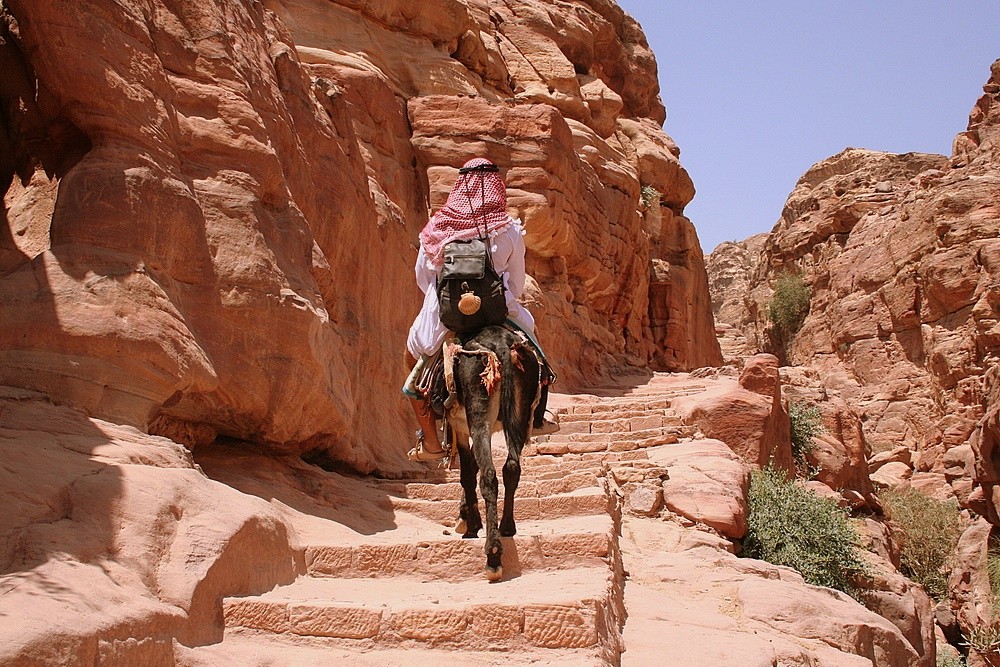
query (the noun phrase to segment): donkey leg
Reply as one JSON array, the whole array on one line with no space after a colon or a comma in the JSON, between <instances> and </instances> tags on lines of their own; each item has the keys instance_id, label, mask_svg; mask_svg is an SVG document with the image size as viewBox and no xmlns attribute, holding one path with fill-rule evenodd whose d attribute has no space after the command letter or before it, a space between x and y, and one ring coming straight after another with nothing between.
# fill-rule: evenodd
<instances>
[{"instance_id":1,"label":"donkey leg","mask_svg":"<svg viewBox=\"0 0 1000 667\"><path fill-rule=\"evenodd\" d=\"M503 412L503 427L507 444L508 456L503 468L504 487L505 491L503 519L500 528L501 535L509 537L516 534L514 511L515 494L519 483L521 471L520 456L529 435L533 409L536 396L538 369L533 356L524 355L523 368L517 373L510 369L508 380L507 403ZM516 346L511 351L518 350Z\"/></svg>"},{"instance_id":2,"label":"donkey leg","mask_svg":"<svg viewBox=\"0 0 1000 667\"><path fill-rule=\"evenodd\" d=\"M456 532L461 533L464 538L476 538L482 527L482 521L478 505L478 499L476 490L478 467L468 443L459 443L460 477L463 490L463 498L460 508L460 520L456 527Z\"/></svg>"},{"instance_id":3,"label":"donkey leg","mask_svg":"<svg viewBox=\"0 0 1000 667\"><path fill-rule=\"evenodd\" d=\"M514 500L521 473L520 458L510 453L503 467L504 497L503 517L499 528L501 537L513 537L516 533L516 526L514 518Z\"/></svg>"},{"instance_id":4,"label":"donkey leg","mask_svg":"<svg viewBox=\"0 0 1000 667\"><path fill-rule=\"evenodd\" d=\"M492 459L489 429L483 424L473 436L473 444L475 457L480 471L479 480L479 488L484 501L486 512L486 541L484 549L486 556L487 564L485 572L487 578L491 581L499 580L502 576L501 558L502 550L497 523L498 480Z\"/></svg>"}]
</instances>

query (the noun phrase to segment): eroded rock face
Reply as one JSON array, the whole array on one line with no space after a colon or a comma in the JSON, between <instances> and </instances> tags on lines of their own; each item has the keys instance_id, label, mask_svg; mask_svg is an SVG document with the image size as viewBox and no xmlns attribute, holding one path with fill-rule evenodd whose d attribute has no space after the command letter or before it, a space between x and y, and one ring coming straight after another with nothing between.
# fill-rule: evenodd
<instances>
[{"instance_id":1,"label":"eroded rock face","mask_svg":"<svg viewBox=\"0 0 1000 667\"><path fill-rule=\"evenodd\" d=\"M994 366L985 374L985 385L984 400L985 412L970 440L973 476L979 487L975 496L976 503L973 508L985 516L994 525L1000 525L1000 366Z\"/></svg>"},{"instance_id":2,"label":"eroded rock face","mask_svg":"<svg viewBox=\"0 0 1000 667\"><path fill-rule=\"evenodd\" d=\"M694 402L681 399L675 400L675 406L685 423L696 425L705 436L722 441L747 464L760 468L771 464L778 468L789 471L794 469L790 445L789 420L786 403L782 397L777 358L769 354L759 354L747 361L737 384L723 385Z\"/></svg>"},{"instance_id":3,"label":"eroded rock face","mask_svg":"<svg viewBox=\"0 0 1000 667\"><path fill-rule=\"evenodd\" d=\"M851 148L814 166L802 177L788 199L778 223L767 237L758 268L749 285L749 294L722 296L723 301L738 305L741 295L746 309L726 315L763 349L768 349L766 311L773 281L784 272L800 273L811 290L810 312L787 352L790 364L806 364L822 378L824 396L835 397L858 411L867 443L875 453L903 445L914 452L912 466L916 473L934 473L917 479L941 493L937 480L957 481L956 454L949 459L949 450L966 445L983 412L983 374L1000 356L1000 239L997 234L1000 203L1000 187L995 146L1000 64L993 64L991 78L970 118L969 130L958 137L953 157L912 153L898 155ZM962 499L970 493L960 485L953 492Z\"/></svg>"},{"instance_id":4,"label":"eroded rock face","mask_svg":"<svg viewBox=\"0 0 1000 667\"><path fill-rule=\"evenodd\" d=\"M752 281L761 258L763 248L768 238L768 234L758 234L741 241L728 241L719 244L707 258L706 268L709 275L713 314L717 324L723 323L743 329L754 321L748 317L753 304L747 302Z\"/></svg>"},{"instance_id":5,"label":"eroded rock face","mask_svg":"<svg viewBox=\"0 0 1000 667\"><path fill-rule=\"evenodd\" d=\"M78 3L71 8L5 2L9 44L24 57L24 74L45 106L6 130L21 147L22 159L5 200L6 228L20 225L19 205L51 194L56 198L46 237L20 247L16 233L3 240L8 260L2 281L2 382L37 389L94 414L171 435L216 432L306 448L318 440L358 467L372 468L389 459L386 453L331 444L334 433L373 434L380 420L364 419L360 408L382 394L370 381L371 372L400 357L388 339L363 335L380 321L404 328L407 319L398 306L411 298L402 285L390 284L356 300L336 287L350 266L379 264L396 273L408 269L404 235L380 237L376 207L366 185L365 165L346 133L346 112L331 113L318 104L313 82L300 65L286 30L260 5L203 8L193 3L158 3L148 11L108 2ZM45 170L43 143L22 128L55 117L91 145L65 173Z\"/></svg>"},{"instance_id":6,"label":"eroded rock face","mask_svg":"<svg viewBox=\"0 0 1000 667\"><path fill-rule=\"evenodd\" d=\"M320 450L360 470L399 468L411 422L397 395L406 330L420 303L412 278L416 234L447 191L457 167L472 155L487 155L503 167L513 209L528 226L529 303L539 321L539 334L567 388L616 366L653 364L674 370L716 364L706 278L696 233L682 211L695 192L674 143L659 127L666 115L657 95L655 64L638 25L613 3L579 1L555 8L546 3L439 0L414 4L274 0L249 4L161 0L145 5L92 0L65 7L12 0L2 10L0 189L5 190L0 253L0 382L35 389L94 414L196 444L220 434L270 443L292 451ZM640 211L641 185L661 193L656 210Z\"/></svg>"},{"instance_id":7,"label":"eroded rock face","mask_svg":"<svg viewBox=\"0 0 1000 667\"><path fill-rule=\"evenodd\" d=\"M0 626L0 662L7 664L173 664L173 637L191 645L222 640L217 596L235 591L258 593L293 580L302 569L301 554L293 532L270 503L208 479L195 466L189 451L175 442L87 416L68 408L54 405L35 393L0 386L0 430L3 434L4 467L0 471L0 485L6 510L0 522L0 578L4 588L3 615L18 619Z\"/></svg>"}]
</instances>

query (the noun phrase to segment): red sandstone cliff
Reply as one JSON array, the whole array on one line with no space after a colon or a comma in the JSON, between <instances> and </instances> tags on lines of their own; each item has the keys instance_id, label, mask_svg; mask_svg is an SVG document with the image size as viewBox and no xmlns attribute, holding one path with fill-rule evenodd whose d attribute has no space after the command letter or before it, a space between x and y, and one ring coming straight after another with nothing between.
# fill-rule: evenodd
<instances>
[{"instance_id":1,"label":"red sandstone cliff","mask_svg":"<svg viewBox=\"0 0 1000 667\"><path fill-rule=\"evenodd\" d=\"M956 137L953 157L912 153L899 155L850 148L813 166L798 182L766 241L756 271L740 294L722 292L714 297L733 306L719 313L722 320L739 328L760 347L768 348L766 309L775 277L787 271L801 274L811 289L810 313L787 351L790 363L810 366L816 390L824 396L840 396L859 413L866 441L877 452L903 445L914 452L913 463L919 483L928 491L969 501L972 451L969 439L989 405L989 392L984 389L984 373L997 364L1000 348L1000 182L997 137L1000 126L1000 60L970 116L969 129ZM986 475L991 489L995 475Z\"/></svg>"},{"instance_id":2,"label":"red sandstone cliff","mask_svg":"<svg viewBox=\"0 0 1000 667\"><path fill-rule=\"evenodd\" d=\"M270 443L295 451L320 450L360 470L398 468L410 424L397 392L406 329L419 304L411 275L416 235L431 210L441 203L458 166L471 155L487 155L503 167L512 207L528 226L529 304L539 321L539 333L567 388L625 365L683 369L718 364L703 261L694 229L682 211L695 192L671 139L664 134L653 59L638 25L611 1L581 0L572 3L458 1L367 3L315 0L204 3L182 0L136 3L89 0L68 5L9 0L0 11L0 120L0 184L5 191L0 246L0 382L37 390L93 414L195 444L222 435ZM661 208L640 212L641 185L662 192Z\"/></svg>"}]
</instances>

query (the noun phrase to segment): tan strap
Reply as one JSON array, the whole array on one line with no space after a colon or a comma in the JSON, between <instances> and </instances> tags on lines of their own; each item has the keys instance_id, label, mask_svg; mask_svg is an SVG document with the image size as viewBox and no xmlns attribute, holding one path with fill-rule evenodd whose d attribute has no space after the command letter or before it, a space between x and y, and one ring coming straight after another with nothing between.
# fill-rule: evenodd
<instances>
[{"instance_id":1,"label":"tan strap","mask_svg":"<svg viewBox=\"0 0 1000 667\"><path fill-rule=\"evenodd\" d=\"M451 397L457 395L457 388L454 377L454 365L455 355L462 350L461 346L452 342L445 342L444 347L444 371L447 391Z\"/></svg>"}]
</instances>

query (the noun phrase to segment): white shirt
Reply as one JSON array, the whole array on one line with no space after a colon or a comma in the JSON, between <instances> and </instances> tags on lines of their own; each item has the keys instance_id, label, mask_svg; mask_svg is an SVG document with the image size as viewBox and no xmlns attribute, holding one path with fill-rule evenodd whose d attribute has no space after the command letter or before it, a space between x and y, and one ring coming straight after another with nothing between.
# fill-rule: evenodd
<instances>
[{"instance_id":1,"label":"white shirt","mask_svg":"<svg viewBox=\"0 0 1000 667\"><path fill-rule=\"evenodd\" d=\"M530 335L534 335L534 319L528 310L517 301L525 289L525 250L523 225L519 219L512 219L512 223L492 236L490 250L494 268L504 281L509 319L513 320ZM449 331L440 321L440 309L436 289L439 269L432 265L421 246L415 265L416 283L425 295L422 307L410 328L406 346L415 359L423 355L433 355L438 351Z\"/></svg>"}]
</instances>

